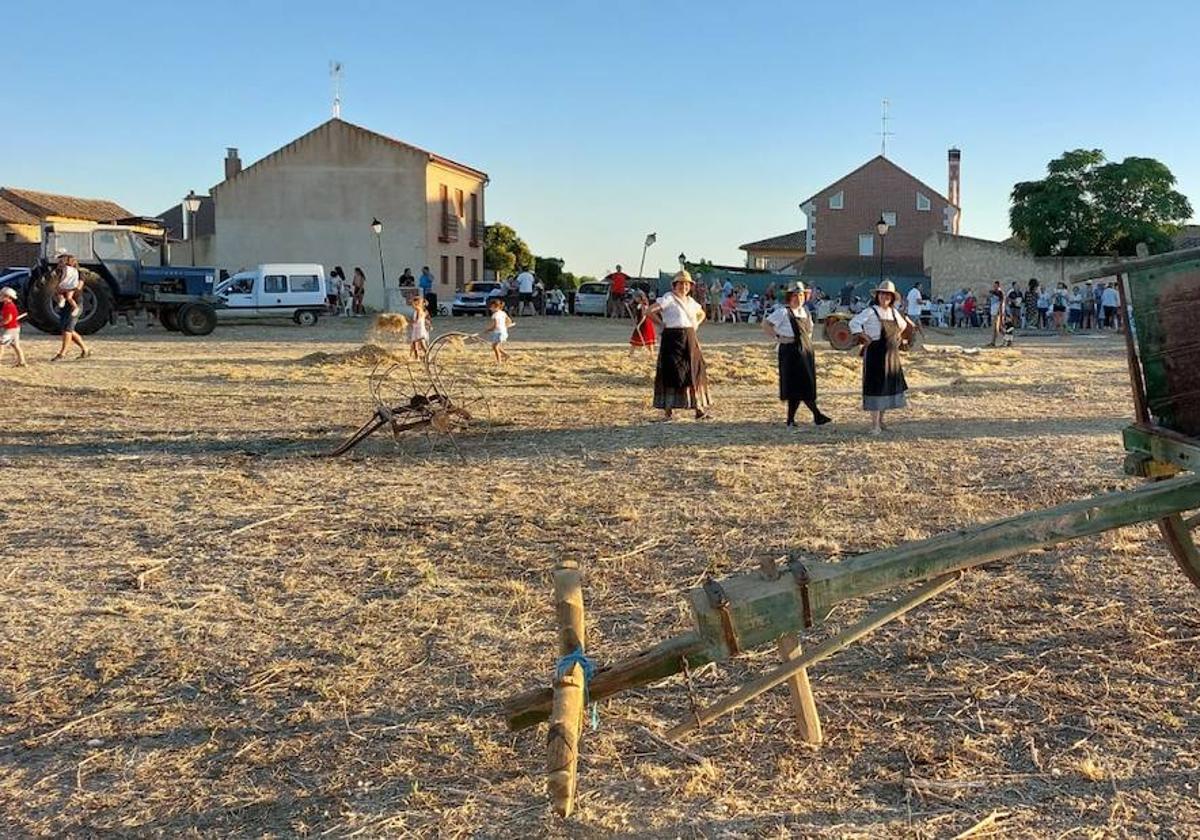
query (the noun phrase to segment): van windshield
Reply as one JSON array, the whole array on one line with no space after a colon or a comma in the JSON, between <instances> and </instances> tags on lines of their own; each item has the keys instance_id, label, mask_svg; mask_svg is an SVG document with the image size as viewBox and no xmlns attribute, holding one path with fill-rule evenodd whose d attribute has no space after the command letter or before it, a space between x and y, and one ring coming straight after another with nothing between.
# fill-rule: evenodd
<instances>
[{"instance_id":1,"label":"van windshield","mask_svg":"<svg viewBox=\"0 0 1200 840\"><path fill-rule=\"evenodd\" d=\"M607 284L601 283L585 283L579 288L578 293L588 295L603 295L607 294L608 290Z\"/></svg>"}]
</instances>

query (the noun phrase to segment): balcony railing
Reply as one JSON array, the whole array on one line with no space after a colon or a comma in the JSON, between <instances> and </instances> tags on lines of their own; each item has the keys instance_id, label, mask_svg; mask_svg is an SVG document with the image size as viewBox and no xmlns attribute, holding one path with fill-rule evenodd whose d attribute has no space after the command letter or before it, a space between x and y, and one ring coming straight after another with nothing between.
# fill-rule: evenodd
<instances>
[{"instance_id":1,"label":"balcony railing","mask_svg":"<svg viewBox=\"0 0 1200 840\"><path fill-rule=\"evenodd\" d=\"M438 240L444 243L457 242L459 237L459 221L457 216L451 209L445 209L442 215L441 235Z\"/></svg>"},{"instance_id":2,"label":"balcony railing","mask_svg":"<svg viewBox=\"0 0 1200 840\"><path fill-rule=\"evenodd\" d=\"M484 223L477 221L471 225L471 238L469 243L470 247L480 247L485 240L486 226Z\"/></svg>"}]
</instances>

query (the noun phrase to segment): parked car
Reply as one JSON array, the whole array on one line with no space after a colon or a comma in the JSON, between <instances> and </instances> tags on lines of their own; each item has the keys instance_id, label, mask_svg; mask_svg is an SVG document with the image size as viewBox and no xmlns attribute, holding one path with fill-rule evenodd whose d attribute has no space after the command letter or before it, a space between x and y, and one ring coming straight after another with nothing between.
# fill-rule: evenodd
<instances>
[{"instance_id":1,"label":"parked car","mask_svg":"<svg viewBox=\"0 0 1200 840\"><path fill-rule=\"evenodd\" d=\"M607 314L609 297L609 283L601 281L583 283L576 292L574 311L576 315L584 315L588 314L603 316Z\"/></svg>"},{"instance_id":2,"label":"parked car","mask_svg":"<svg viewBox=\"0 0 1200 840\"><path fill-rule=\"evenodd\" d=\"M326 312L326 284L324 268L318 264L281 264L262 265L235 273L216 287L215 294L220 303L217 309L218 320L225 321L288 317L303 326L311 326L317 323L319 316Z\"/></svg>"},{"instance_id":3,"label":"parked car","mask_svg":"<svg viewBox=\"0 0 1200 840\"><path fill-rule=\"evenodd\" d=\"M31 269L27 268L9 267L11 268L0 268L0 288L11 287L18 293L18 299L21 298L30 280L32 274Z\"/></svg>"},{"instance_id":4,"label":"parked car","mask_svg":"<svg viewBox=\"0 0 1200 840\"><path fill-rule=\"evenodd\" d=\"M456 293L451 306L451 312L453 316L484 314L488 313L488 305L493 298L504 299L506 292L502 283L488 281L477 281L466 284L464 290Z\"/></svg>"}]
</instances>

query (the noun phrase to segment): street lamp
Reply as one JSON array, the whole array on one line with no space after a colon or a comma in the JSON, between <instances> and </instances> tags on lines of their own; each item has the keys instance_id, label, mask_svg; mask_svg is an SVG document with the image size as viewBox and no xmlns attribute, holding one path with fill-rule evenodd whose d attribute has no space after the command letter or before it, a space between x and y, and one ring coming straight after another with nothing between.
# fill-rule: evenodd
<instances>
[{"instance_id":1,"label":"street lamp","mask_svg":"<svg viewBox=\"0 0 1200 840\"><path fill-rule=\"evenodd\" d=\"M686 270L686 255L682 252L678 255L678 259L681 269Z\"/></svg>"},{"instance_id":2,"label":"street lamp","mask_svg":"<svg viewBox=\"0 0 1200 840\"><path fill-rule=\"evenodd\" d=\"M884 242L889 230L889 225L882 214L876 224L876 230L880 239L879 258L879 281L882 285L884 274Z\"/></svg>"},{"instance_id":3,"label":"street lamp","mask_svg":"<svg viewBox=\"0 0 1200 840\"><path fill-rule=\"evenodd\" d=\"M377 244L381 271L382 287L385 291L385 298L386 294L387 284L382 251L381 236L383 226L376 216L371 223L371 228L377 238Z\"/></svg>"},{"instance_id":4,"label":"street lamp","mask_svg":"<svg viewBox=\"0 0 1200 840\"><path fill-rule=\"evenodd\" d=\"M656 242L656 233L652 232L647 235L644 242L643 252L639 268L638 277L642 277L644 272L644 265L647 251L650 246Z\"/></svg>"},{"instance_id":5,"label":"street lamp","mask_svg":"<svg viewBox=\"0 0 1200 840\"><path fill-rule=\"evenodd\" d=\"M188 195L183 199L182 203L188 214L188 218L189 238L191 242L191 265L195 267L195 255L196 215L201 204L201 198L194 193L194 190L190 190Z\"/></svg>"},{"instance_id":6,"label":"street lamp","mask_svg":"<svg viewBox=\"0 0 1200 840\"><path fill-rule=\"evenodd\" d=\"M1060 259L1060 283L1065 283L1065 255L1064 253L1069 243L1067 239L1063 238L1058 241L1057 245L1058 255Z\"/></svg>"}]
</instances>

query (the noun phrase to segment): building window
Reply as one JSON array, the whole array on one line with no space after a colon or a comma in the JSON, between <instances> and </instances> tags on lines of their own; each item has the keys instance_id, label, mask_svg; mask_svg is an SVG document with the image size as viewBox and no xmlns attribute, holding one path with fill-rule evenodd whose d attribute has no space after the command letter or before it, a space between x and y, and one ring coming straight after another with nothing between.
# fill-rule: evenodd
<instances>
[{"instance_id":1,"label":"building window","mask_svg":"<svg viewBox=\"0 0 1200 840\"><path fill-rule=\"evenodd\" d=\"M916 209L919 211L931 211L931 202L929 198L921 193L918 192L916 196Z\"/></svg>"},{"instance_id":2,"label":"building window","mask_svg":"<svg viewBox=\"0 0 1200 840\"><path fill-rule=\"evenodd\" d=\"M446 243L458 241L459 216L450 202L448 186L442 184L440 188L441 210L441 230L439 241Z\"/></svg>"},{"instance_id":3,"label":"building window","mask_svg":"<svg viewBox=\"0 0 1200 840\"><path fill-rule=\"evenodd\" d=\"M462 189L456 189L455 194L455 202L457 211L457 215L461 218L465 218L464 193Z\"/></svg>"},{"instance_id":4,"label":"building window","mask_svg":"<svg viewBox=\"0 0 1200 840\"><path fill-rule=\"evenodd\" d=\"M470 217L468 221L470 233L470 247L479 247L484 238L484 227L479 217L478 196L475 192L470 195Z\"/></svg>"},{"instance_id":5,"label":"building window","mask_svg":"<svg viewBox=\"0 0 1200 840\"><path fill-rule=\"evenodd\" d=\"M761 256L754 257L754 263L753 268L761 270L766 270L769 266L769 261L767 257Z\"/></svg>"},{"instance_id":6,"label":"building window","mask_svg":"<svg viewBox=\"0 0 1200 840\"><path fill-rule=\"evenodd\" d=\"M859 256L872 256L875 234L859 234L859 249L858 247Z\"/></svg>"},{"instance_id":7,"label":"building window","mask_svg":"<svg viewBox=\"0 0 1200 840\"><path fill-rule=\"evenodd\" d=\"M893 211L886 211L881 213L883 220L891 227L895 227L897 224L897 214Z\"/></svg>"},{"instance_id":8,"label":"building window","mask_svg":"<svg viewBox=\"0 0 1200 840\"><path fill-rule=\"evenodd\" d=\"M829 197L829 209L840 210L844 209L844 191L840 191Z\"/></svg>"},{"instance_id":9,"label":"building window","mask_svg":"<svg viewBox=\"0 0 1200 840\"><path fill-rule=\"evenodd\" d=\"M478 268L478 260L475 258L471 258L471 281L476 283L479 279Z\"/></svg>"},{"instance_id":10,"label":"building window","mask_svg":"<svg viewBox=\"0 0 1200 840\"><path fill-rule=\"evenodd\" d=\"M5 232L5 242L16 242L16 234L12 232Z\"/></svg>"},{"instance_id":11,"label":"building window","mask_svg":"<svg viewBox=\"0 0 1200 840\"><path fill-rule=\"evenodd\" d=\"M442 284L448 284L450 280L450 270L449 257L444 255L440 259L440 276Z\"/></svg>"},{"instance_id":12,"label":"building window","mask_svg":"<svg viewBox=\"0 0 1200 840\"><path fill-rule=\"evenodd\" d=\"M456 289L463 289L465 286L465 260L463 256L455 256L455 279Z\"/></svg>"}]
</instances>

